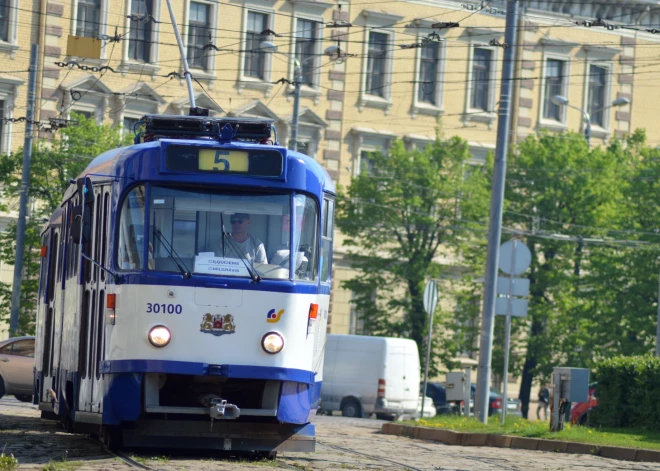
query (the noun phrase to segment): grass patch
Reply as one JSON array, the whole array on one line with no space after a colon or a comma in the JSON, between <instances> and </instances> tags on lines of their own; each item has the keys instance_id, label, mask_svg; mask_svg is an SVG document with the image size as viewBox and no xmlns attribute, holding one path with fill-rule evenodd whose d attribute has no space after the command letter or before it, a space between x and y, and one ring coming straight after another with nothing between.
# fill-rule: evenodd
<instances>
[{"instance_id":1,"label":"grass patch","mask_svg":"<svg viewBox=\"0 0 660 471\"><path fill-rule=\"evenodd\" d=\"M47 465L43 466L42 471L72 471L76 469L81 466L82 466L82 462L78 461L69 461L65 460L59 461L51 461Z\"/></svg>"},{"instance_id":2,"label":"grass patch","mask_svg":"<svg viewBox=\"0 0 660 471\"><path fill-rule=\"evenodd\" d=\"M5 471L10 471L18 467L19 463L17 459L12 455L8 455L3 452L0 456L0 470Z\"/></svg>"},{"instance_id":3,"label":"grass patch","mask_svg":"<svg viewBox=\"0 0 660 471\"><path fill-rule=\"evenodd\" d=\"M660 450L660 432L656 430L574 426L576 425L566 425L563 431L554 433L549 431L549 421L532 421L517 417L507 417L505 422L502 426L498 417L491 417L488 424L484 424L473 418L454 416L438 416L434 418L415 421L406 423L426 427L439 428L461 432L488 433L576 442L606 446L615 446L635 448L656 449Z\"/></svg>"}]
</instances>

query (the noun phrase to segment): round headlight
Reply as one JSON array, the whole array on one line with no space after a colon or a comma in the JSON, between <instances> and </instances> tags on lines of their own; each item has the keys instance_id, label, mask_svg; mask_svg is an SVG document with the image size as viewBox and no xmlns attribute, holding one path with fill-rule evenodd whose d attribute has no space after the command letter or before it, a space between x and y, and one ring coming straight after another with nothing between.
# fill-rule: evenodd
<instances>
[{"instance_id":1,"label":"round headlight","mask_svg":"<svg viewBox=\"0 0 660 471\"><path fill-rule=\"evenodd\" d=\"M263 336L261 341L262 347L266 353L273 354L279 353L283 349L284 345L284 338L279 333L275 332L269 332Z\"/></svg>"},{"instance_id":2,"label":"round headlight","mask_svg":"<svg viewBox=\"0 0 660 471\"><path fill-rule=\"evenodd\" d=\"M160 325L154 327L150 330L148 335L148 339L151 344L156 347L163 347L169 344L171 337L171 332L167 327Z\"/></svg>"}]
</instances>

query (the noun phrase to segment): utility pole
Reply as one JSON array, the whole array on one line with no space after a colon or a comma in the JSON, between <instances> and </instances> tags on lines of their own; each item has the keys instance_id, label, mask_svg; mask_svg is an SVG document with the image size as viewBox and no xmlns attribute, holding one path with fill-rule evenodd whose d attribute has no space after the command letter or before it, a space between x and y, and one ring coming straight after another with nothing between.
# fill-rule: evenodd
<instances>
[{"instance_id":1,"label":"utility pole","mask_svg":"<svg viewBox=\"0 0 660 471\"><path fill-rule=\"evenodd\" d=\"M30 178L30 169L32 153L33 128L37 80L38 44L33 44L31 48L28 90L28 98L26 118L23 161L19 208L19 214L17 223L16 254L12 290L9 332L10 337L16 337L18 326L22 278L23 272L23 262L25 241L28 193Z\"/></svg>"},{"instance_id":2,"label":"utility pole","mask_svg":"<svg viewBox=\"0 0 660 471\"><path fill-rule=\"evenodd\" d=\"M488 420L488 402L491 371L491 364L495 309L496 287L502 220L506 170L506 161L509 133L509 120L512 91L512 82L514 63L514 47L510 47L516 43L518 20L518 2L514 0L508 0L507 5L505 36L505 43L509 46L504 49L504 56L499 104L497 141L492 186L488 241L487 261L484 287L483 308L481 331L475 410L478 419L485 424Z\"/></svg>"},{"instance_id":3,"label":"utility pole","mask_svg":"<svg viewBox=\"0 0 660 471\"><path fill-rule=\"evenodd\" d=\"M298 140L299 110L300 102L301 84L303 79L302 74L302 69L298 59L294 58L295 66L295 81L294 104L290 145L291 150L296 151L298 150Z\"/></svg>"}]
</instances>

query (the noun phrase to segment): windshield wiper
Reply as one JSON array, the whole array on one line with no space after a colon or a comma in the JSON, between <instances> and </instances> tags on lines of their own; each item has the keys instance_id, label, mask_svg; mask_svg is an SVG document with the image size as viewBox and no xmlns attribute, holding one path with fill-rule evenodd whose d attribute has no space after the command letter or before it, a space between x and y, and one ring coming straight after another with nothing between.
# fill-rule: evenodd
<instances>
[{"instance_id":1,"label":"windshield wiper","mask_svg":"<svg viewBox=\"0 0 660 471\"><path fill-rule=\"evenodd\" d=\"M223 223L222 227L223 241L223 257L224 255L224 243L225 237L229 243L240 259L243 263L246 268L253 283L257 283L261 281L261 278L254 267L253 262L250 260L252 267L247 263L246 256L242 254L240 248L230 235L226 232Z\"/></svg>"},{"instance_id":2,"label":"windshield wiper","mask_svg":"<svg viewBox=\"0 0 660 471\"><path fill-rule=\"evenodd\" d=\"M165 248L169 256L181 272L184 279L188 279L192 276L190 272L181 258L161 232L160 230L154 228L154 233L158 238L161 243Z\"/></svg>"}]
</instances>

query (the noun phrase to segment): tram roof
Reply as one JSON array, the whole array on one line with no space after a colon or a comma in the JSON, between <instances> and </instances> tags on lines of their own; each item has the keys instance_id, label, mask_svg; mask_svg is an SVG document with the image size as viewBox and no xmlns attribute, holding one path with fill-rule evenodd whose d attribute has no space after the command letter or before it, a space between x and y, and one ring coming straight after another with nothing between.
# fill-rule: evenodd
<instances>
[{"instance_id":1,"label":"tram roof","mask_svg":"<svg viewBox=\"0 0 660 471\"><path fill-rule=\"evenodd\" d=\"M194 146L199 145L206 146L213 144L235 148L253 149L258 148L268 148L281 151L285 158L285 166L302 164L305 169L313 174L319 182L322 190L335 194L336 190L334 183L325 169L317 162L307 155L287 149L281 146L257 144L250 142L234 141L226 144L207 139L169 139L163 138L158 140L110 150L96 157L78 177L89 176L93 181L119 177L139 158L151 151L162 148L164 144L187 145ZM63 196L65 200L72 196L77 189L76 184L71 184ZM198 183L192 175L185 175L184 178L189 177L191 182ZM273 181L269 179L264 179L264 182ZM180 182L182 175L178 175Z\"/></svg>"}]
</instances>

